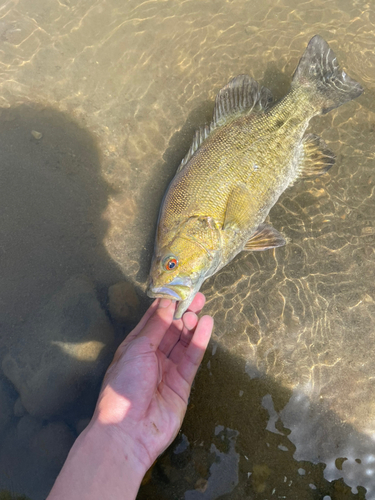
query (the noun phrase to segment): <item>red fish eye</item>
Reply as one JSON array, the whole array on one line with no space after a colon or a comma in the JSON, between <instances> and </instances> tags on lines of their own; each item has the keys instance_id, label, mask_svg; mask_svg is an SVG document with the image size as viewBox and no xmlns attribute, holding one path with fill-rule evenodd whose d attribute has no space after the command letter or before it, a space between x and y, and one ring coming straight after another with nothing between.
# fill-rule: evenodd
<instances>
[{"instance_id":1,"label":"red fish eye","mask_svg":"<svg viewBox=\"0 0 375 500\"><path fill-rule=\"evenodd\" d=\"M168 271L173 270L177 265L177 260L175 258L171 258L166 262L165 267Z\"/></svg>"}]
</instances>

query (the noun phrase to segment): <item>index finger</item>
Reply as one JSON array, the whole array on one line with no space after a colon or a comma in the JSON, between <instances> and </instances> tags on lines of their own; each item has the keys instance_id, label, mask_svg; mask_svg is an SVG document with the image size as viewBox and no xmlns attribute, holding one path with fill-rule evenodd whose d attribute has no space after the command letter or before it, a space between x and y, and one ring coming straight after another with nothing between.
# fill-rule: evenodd
<instances>
[{"instance_id":1,"label":"index finger","mask_svg":"<svg viewBox=\"0 0 375 500\"><path fill-rule=\"evenodd\" d=\"M140 339L145 336L149 342L149 346L150 350L156 351L165 334L169 329L173 321L173 317L176 306L176 302L169 299L162 298L160 301L157 308L135 338Z\"/></svg>"},{"instance_id":2,"label":"index finger","mask_svg":"<svg viewBox=\"0 0 375 500\"><path fill-rule=\"evenodd\" d=\"M120 345L120 347L125 347L137 337L140 335L144 328L150 320L161 307L163 310L163 306L166 303L167 299L155 299L134 329L130 332ZM174 309L177 302L169 301L167 302L171 302L170 306L173 304Z\"/></svg>"}]
</instances>

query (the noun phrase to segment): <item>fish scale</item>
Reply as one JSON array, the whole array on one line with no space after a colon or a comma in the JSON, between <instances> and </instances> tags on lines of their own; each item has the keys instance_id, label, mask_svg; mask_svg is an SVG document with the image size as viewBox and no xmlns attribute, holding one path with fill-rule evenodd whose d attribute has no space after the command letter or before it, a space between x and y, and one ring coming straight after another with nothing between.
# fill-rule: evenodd
<instances>
[{"instance_id":1,"label":"fish scale","mask_svg":"<svg viewBox=\"0 0 375 500\"><path fill-rule=\"evenodd\" d=\"M242 250L256 251L279 247L285 244L284 237L273 228L262 223L285 189L300 177L324 174L334 163L335 157L320 137L305 133L311 117L324 113L359 96L364 89L340 69L333 52L320 36L316 35L309 43L294 74L290 92L279 102L273 106L270 91L245 74L231 80L217 95L211 124L198 130L190 150L183 160L167 190L160 211L148 292L151 297L168 297L179 301L175 318L180 317L190 304L203 282L227 264Z\"/></svg>"},{"instance_id":2,"label":"fish scale","mask_svg":"<svg viewBox=\"0 0 375 500\"><path fill-rule=\"evenodd\" d=\"M220 131L220 136L207 139L209 143L206 148L198 151L189 164L172 183L170 195L166 201L166 208L163 227L168 230L175 225L177 219L181 218L181 213L176 210L177 205L182 210L181 202L175 200L185 199L184 215L191 215L207 213L216 218L219 222L224 223L227 202L226 199L234 185L240 181L246 184L252 197L258 201L257 210L270 205L270 200L264 196L269 191L272 198L285 189L283 184L295 179L296 171L295 166L291 160L296 154L288 144L292 142L298 146L300 141L295 140L296 133L290 127L276 139L275 132L260 140L258 129L262 130L264 117L251 119L251 123L243 127L241 137L236 139L232 129ZM284 169L275 168L274 159L270 154L276 148L280 149L276 158ZM298 132L301 138L308 124L308 120L304 120L303 124L298 123ZM247 227L246 232L254 231L255 227ZM252 137L256 137L258 142L252 143ZM280 183L280 177L284 179L284 183ZM255 164L260 167L254 171ZM187 198L186 193L193 193ZM253 226L258 224L255 220Z\"/></svg>"}]
</instances>

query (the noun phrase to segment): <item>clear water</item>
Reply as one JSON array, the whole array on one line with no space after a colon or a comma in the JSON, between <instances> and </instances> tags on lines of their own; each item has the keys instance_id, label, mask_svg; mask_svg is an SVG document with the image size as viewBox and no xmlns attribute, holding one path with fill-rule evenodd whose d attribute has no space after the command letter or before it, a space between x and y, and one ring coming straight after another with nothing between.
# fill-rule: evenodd
<instances>
[{"instance_id":1,"label":"clear water","mask_svg":"<svg viewBox=\"0 0 375 500\"><path fill-rule=\"evenodd\" d=\"M359 99L312 121L311 130L321 135L337 155L337 164L322 178L298 182L284 194L269 216L274 227L290 238L287 247L267 252L241 255L203 286L208 302L205 311L215 316L215 332L194 387L180 436L146 476L138 499L159 499L375 499L375 349L374 158L375 4L364 0L262 1L189 0L183 1L4 0L0 6L0 332L1 375L0 380L0 488L41 500L46 496L75 437L90 417L101 377L114 349L131 325L110 324L99 308L107 308L107 287L125 279L133 283L141 300L135 315L139 318L149 302L144 293L151 257L158 208L166 186L189 147L195 129L210 119L215 94L234 75L246 72L271 89L277 99L287 92L293 71L309 39L318 32L329 42L344 69L367 89ZM67 316L84 330L63 331ZM93 283L99 302L94 297L87 279ZM74 314L78 295L81 302Z\"/></svg>"}]
</instances>

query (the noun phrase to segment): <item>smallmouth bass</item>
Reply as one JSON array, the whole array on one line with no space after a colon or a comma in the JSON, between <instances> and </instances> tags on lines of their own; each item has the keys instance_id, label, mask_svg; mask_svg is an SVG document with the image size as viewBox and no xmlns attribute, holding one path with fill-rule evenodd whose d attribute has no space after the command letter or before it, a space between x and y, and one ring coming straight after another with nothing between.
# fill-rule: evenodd
<instances>
[{"instance_id":1,"label":"smallmouth bass","mask_svg":"<svg viewBox=\"0 0 375 500\"><path fill-rule=\"evenodd\" d=\"M361 85L349 77L339 66L335 55L323 38L316 34L310 41L294 73L289 93L280 101L272 106L272 93L247 75L240 75L229 82L217 95L211 124L197 130L191 148L179 167L167 190L160 210L148 290L149 297L165 297L179 302L174 318L181 318L205 280L220 270L243 250L254 251L276 248L285 244L285 238L271 226L263 224L270 210L283 192L299 178L322 175L335 163L335 157L320 137L305 132L311 118L316 115L323 114L359 96L363 91Z\"/></svg>"}]
</instances>

